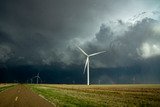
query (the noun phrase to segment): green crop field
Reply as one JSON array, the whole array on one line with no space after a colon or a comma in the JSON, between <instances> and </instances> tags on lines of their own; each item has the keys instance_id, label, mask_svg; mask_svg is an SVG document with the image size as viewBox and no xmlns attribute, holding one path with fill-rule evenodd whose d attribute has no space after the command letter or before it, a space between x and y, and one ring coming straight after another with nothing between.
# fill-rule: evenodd
<instances>
[{"instance_id":1,"label":"green crop field","mask_svg":"<svg viewBox=\"0 0 160 107\"><path fill-rule=\"evenodd\" d=\"M33 91L37 93L42 97L53 103L57 106L66 106L70 107L77 106L85 107L91 106L100 107L104 106L111 107L137 107L160 107L160 85L157 84L153 85L148 84L136 85L92 85L88 86L84 85L51 85L47 84L35 85L31 84L33 85L28 85Z\"/></svg>"}]
</instances>

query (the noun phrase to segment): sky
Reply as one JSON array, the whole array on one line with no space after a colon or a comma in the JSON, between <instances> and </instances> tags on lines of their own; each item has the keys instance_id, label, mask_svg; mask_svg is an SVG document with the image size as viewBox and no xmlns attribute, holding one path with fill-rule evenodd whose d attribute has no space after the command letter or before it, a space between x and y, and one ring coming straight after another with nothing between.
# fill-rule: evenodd
<instances>
[{"instance_id":1,"label":"sky","mask_svg":"<svg viewBox=\"0 0 160 107\"><path fill-rule=\"evenodd\" d=\"M13 0L1 0L0 3L0 82L12 82L14 81L25 82L39 73L44 83L86 83L86 74L83 74L83 69L86 57L83 54L76 46L79 46L88 54L100 51L106 51L106 53L90 58L90 71L91 83L107 83L111 84L122 83L160 83L160 38L160 0L83 0Z\"/></svg>"}]
</instances>

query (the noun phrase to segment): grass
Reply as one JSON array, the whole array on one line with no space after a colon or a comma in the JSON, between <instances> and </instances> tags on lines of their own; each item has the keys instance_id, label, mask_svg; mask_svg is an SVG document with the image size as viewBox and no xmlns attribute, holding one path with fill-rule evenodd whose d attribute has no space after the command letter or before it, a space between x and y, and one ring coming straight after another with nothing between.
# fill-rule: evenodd
<instances>
[{"instance_id":1,"label":"grass","mask_svg":"<svg viewBox=\"0 0 160 107\"><path fill-rule=\"evenodd\" d=\"M14 84L0 84L0 92L1 92L10 88L16 85Z\"/></svg>"},{"instance_id":2,"label":"grass","mask_svg":"<svg viewBox=\"0 0 160 107\"><path fill-rule=\"evenodd\" d=\"M140 85L92 85L88 86L84 85L47 85L41 84L43 85L29 85L31 89L35 92L39 94L45 98L49 101L61 107L63 106L72 107L76 106L87 107L95 107L99 106L101 107L105 106L110 107L135 107L156 107L160 106L160 85L148 85L144 84Z\"/></svg>"}]
</instances>

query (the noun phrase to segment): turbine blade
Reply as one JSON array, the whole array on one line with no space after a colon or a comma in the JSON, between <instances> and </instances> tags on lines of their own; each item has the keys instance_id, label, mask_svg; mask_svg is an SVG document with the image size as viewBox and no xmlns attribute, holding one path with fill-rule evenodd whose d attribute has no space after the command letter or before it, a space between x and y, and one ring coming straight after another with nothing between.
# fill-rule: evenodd
<instances>
[{"instance_id":1,"label":"turbine blade","mask_svg":"<svg viewBox=\"0 0 160 107\"><path fill-rule=\"evenodd\" d=\"M80 51L87 56L89 56L78 46L76 47L80 49L78 50L82 50Z\"/></svg>"},{"instance_id":2,"label":"turbine blade","mask_svg":"<svg viewBox=\"0 0 160 107\"><path fill-rule=\"evenodd\" d=\"M40 78L39 78L41 82L42 84L42 79Z\"/></svg>"},{"instance_id":3,"label":"turbine blade","mask_svg":"<svg viewBox=\"0 0 160 107\"><path fill-rule=\"evenodd\" d=\"M94 56L105 52L107 51L102 51L100 52L95 53L88 55L90 56Z\"/></svg>"},{"instance_id":4,"label":"turbine blade","mask_svg":"<svg viewBox=\"0 0 160 107\"><path fill-rule=\"evenodd\" d=\"M83 73L84 75L88 62L88 56L85 63L84 71Z\"/></svg>"}]
</instances>

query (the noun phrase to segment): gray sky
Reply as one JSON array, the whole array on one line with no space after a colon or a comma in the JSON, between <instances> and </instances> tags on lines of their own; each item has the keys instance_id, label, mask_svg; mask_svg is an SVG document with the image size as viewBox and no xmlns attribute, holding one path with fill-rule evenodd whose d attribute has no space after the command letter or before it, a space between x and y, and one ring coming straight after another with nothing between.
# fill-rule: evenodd
<instances>
[{"instance_id":1,"label":"gray sky","mask_svg":"<svg viewBox=\"0 0 160 107\"><path fill-rule=\"evenodd\" d=\"M42 79L49 83L71 83L75 80L75 83L86 83L86 75L82 75L85 60L86 58L75 45L79 45L87 54L106 50L107 52L103 54L90 58L91 79L91 83L97 83L100 79L102 83L133 83L134 78L136 83L159 83L160 81L159 77L160 73L160 0L44 0L0 0L0 82L5 81L13 82L13 80L17 80L23 82L40 72Z\"/></svg>"},{"instance_id":2,"label":"gray sky","mask_svg":"<svg viewBox=\"0 0 160 107\"><path fill-rule=\"evenodd\" d=\"M138 62L138 63L152 57L159 57L160 53L160 23L159 25L160 17L160 4L159 0L90 0L45 0L47 1L39 0L1 0L0 7L0 60L2 63L33 64L43 64L50 65L56 62L64 63L67 65L78 64L82 64L84 60L84 57L78 49L74 45L78 45L84 49L87 53L98 52L96 51L107 50L108 53L96 57L91 60L93 60L92 67L111 67L128 66Z\"/></svg>"}]
</instances>

